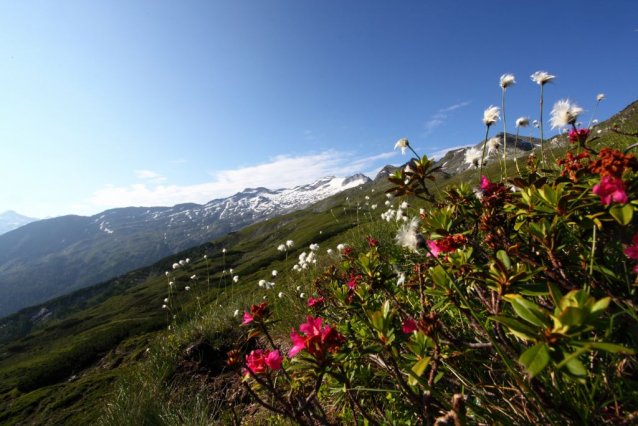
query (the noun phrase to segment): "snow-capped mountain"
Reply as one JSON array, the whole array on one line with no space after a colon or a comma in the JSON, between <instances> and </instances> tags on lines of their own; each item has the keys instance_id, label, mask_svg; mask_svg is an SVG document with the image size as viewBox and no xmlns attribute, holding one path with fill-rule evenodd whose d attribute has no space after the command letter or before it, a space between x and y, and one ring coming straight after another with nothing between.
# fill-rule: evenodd
<instances>
[{"instance_id":1,"label":"snow-capped mountain","mask_svg":"<svg viewBox=\"0 0 638 426\"><path fill-rule=\"evenodd\" d=\"M149 264L175 253L207 242L231 232L260 221L303 208L344 190L356 187L371 180L360 174L346 178L327 177L308 184L289 189L270 190L265 188L249 188L228 198L214 200L202 205L192 203L166 207L132 207L111 209L90 217L68 215L32 223L0 236L0 289L5 297L0 298L0 317L22 308L110 278Z\"/></svg>"},{"instance_id":2,"label":"snow-capped mountain","mask_svg":"<svg viewBox=\"0 0 638 426\"><path fill-rule=\"evenodd\" d=\"M0 213L0 235L10 231L18 228L29 223L39 220L39 219L29 217L21 215L11 210Z\"/></svg>"}]
</instances>

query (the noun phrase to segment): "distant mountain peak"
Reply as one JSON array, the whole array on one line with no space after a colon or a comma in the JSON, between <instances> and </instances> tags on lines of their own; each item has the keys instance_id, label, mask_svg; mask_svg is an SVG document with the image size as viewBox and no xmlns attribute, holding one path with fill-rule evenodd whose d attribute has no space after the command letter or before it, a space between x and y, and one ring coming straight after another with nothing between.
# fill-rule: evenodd
<instances>
[{"instance_id":1,"label":"distant mountain peak","mask_svg":"<svg viewBox=\"0 0 638 426\"><path fill-rule=\"evenodd\" d=\"M12 210L8 210L0 214L0 235L13 230L30 223L40 220L40 219L28 217L20 214Z\"/></svg>"}]
</instances>

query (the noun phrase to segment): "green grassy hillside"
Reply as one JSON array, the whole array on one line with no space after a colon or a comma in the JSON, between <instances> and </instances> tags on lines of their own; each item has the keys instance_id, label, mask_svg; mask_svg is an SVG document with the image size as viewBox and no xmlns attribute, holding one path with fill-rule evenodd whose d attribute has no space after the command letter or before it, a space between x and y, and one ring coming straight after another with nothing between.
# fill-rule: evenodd
<instances>
[{"instance_id":1,"label":"green grassy hillside","mask_svg":"<svg viewBox=\"0 0 638 426\"><path fill-rule=\"evenodd\" d=\"M273 303L282 322L277 326L278 336L285 336L304 313L298 294L311 289L312 272L292 273L291 268L310 244L319 244L323 253L317 270L334 259L324 252L340 243L362 244L368 234L390 241L397 227L379 220L380 213L386 210L384 192L390 185L382 180L336 195L304 210L275 218L243 229L109 281L22 311L4 319L0 324L0 392L0 424L91 424L101 418L103 422L115 419L116 410L108 408L127 385L130 392L149 392L146 401L170 401L194 416L190 421L170 420L172 411L168 407L162 421L151 421L161 409L157 407L128 407L123 403L114 406L131 411L130 424L138 424L142 419L149 424L204 424L215 415L228 415L228 411L210 407L207 401L199 401L199 383L221 391L210 380L196 380L197 374L209 377L222 371L218 360L237 340L237 321L232 314L265 297ZM610 131L614 123L622 133L635 132L638 127L638 111L635 103L620 114L599 125L612 145L626 146L631 138ZM439 186L462 181L477 182L477 171L471 170L435 184ZM267 291L257 285L262 278L275 281L275 290ZM50 314L45 321L35 322L30 319L45 308ZM288 252L279 251L277 246L291 239L296 245ZM495 176L500 173L497 163L487 167L487 174ZM190 262L174 271L171 265L188 258ZM149 357L148 349L163 352L161 357ZM411 208L418 212L419 202L411 199ZM169 309L161 308L170 293ZM557 148L555 155L559 156L565 148ZM271 270L281 271L272 279ZM235 397L240 403L243 397L238 393ZM513 163L507 170L515 171Z\"/></svg>"}]
</instances>

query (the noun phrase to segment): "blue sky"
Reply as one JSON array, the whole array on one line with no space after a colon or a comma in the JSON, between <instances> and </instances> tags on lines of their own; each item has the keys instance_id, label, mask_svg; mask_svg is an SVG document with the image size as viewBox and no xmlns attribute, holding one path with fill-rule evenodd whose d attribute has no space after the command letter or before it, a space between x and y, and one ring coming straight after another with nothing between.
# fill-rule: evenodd
<instances>
[{"instance_id":1,"label":"blue sky","mask_svg":"<svg viewBox=\"0 0 638 426\"><path fill-rule=\"evenodd\" d=\"M373 173L384 165L405 161L393 147L398 138L407 137L418 152L430 154L479 142L483 137L482 110L501 103L500 74L513 72L518 83L507 91L508 130L513 131L514 120L522 115L537 119L539 88L528 76L541 69L558 76L546 92L547 114L556 100L569 97L587 110L586 119L593 110L598 92L606 95L596 115L603 120L638 99L638 1L475 2L375 1L107 1L8 1L0 3L0 136L2 152L0 211L11 209L35 217L68 214L90 215L109 208L133 205L170 205L182 202L203 202L233 194L248 186L289 187L331 174L342 176L358 172ZM500 121L493 132L503 131Z\"/></svg>"}]
</instances>

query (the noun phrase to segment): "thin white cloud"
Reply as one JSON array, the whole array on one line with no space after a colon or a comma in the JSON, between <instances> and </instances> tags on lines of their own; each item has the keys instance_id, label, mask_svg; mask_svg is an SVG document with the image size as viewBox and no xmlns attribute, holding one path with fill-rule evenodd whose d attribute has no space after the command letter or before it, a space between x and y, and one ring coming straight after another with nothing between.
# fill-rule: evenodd
<instances>
[{"instance_id":1,"label":"thin white cloud","mask_svg":"<svg viewBox=\"0 0 638 426\"><path fill-rule=\"evenodd\" d=\"M162 176L159 174L155 172L148 170L136 170L135 173L137 177L137 178L141 179L146 180L151 183L157 183L155 184L161 183L167 180L167 178Z\"/></svg>"},{"instance_id":2,"label":"thin white cloud","mask_svg":"<svg viewBox=\"0 0 638 426\"><path fill-rule=\"evenodd\" d=\"M448 118L451 112L464 107L470 105L472 101L470 100L451 105L451 106L439 109L436 114L434 114L426 121L425 126L425 133L426 135L430 133L440 126L443 125Z\"/></svg>"},{"instance_id":3,"label":"thin white cloud","mask_svg":"<svg viewBox=\"0 0 638 426\"><path fill-rule=\"evenodd\" d=\"M310 183L317 179L327 176L347 176L377 167L376 163L399 154L398 150L362 158L356 158L353 152L328 151L297 156L284 155L275 157L266 163L229 170L224 170L210 173L212 180L204 183L188 185L153 185L151 181L124 186L108 185L98 191L87 201L95 207L100 209L128 206L170 206L185 202L205 203L214 199L227 197L250 187L265 187L270 189L287 188ZM150 173L143 174L150 177Z\"/></svg>"}]
</instances>

